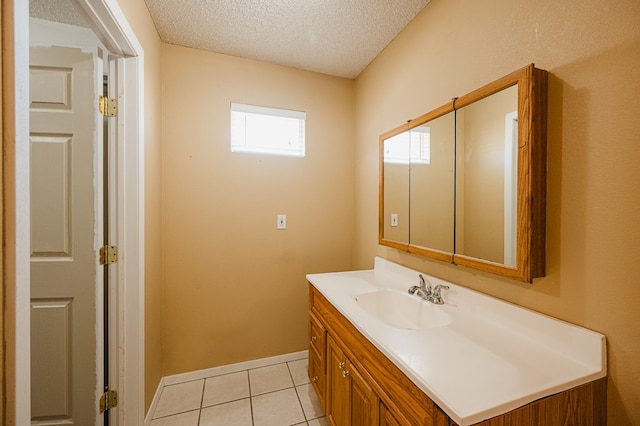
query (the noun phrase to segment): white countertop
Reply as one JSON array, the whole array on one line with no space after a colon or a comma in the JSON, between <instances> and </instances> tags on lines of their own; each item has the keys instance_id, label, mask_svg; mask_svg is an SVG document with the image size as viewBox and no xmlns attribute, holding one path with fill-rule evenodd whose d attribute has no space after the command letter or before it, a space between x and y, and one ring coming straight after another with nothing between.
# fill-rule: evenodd
<instances>
[{"instance_id":1,"label":"white countertop","mask_svg":"<svg viewBox=\"0 0 640 426\"><path fill-rule=\"evenodd\" d=\"M606 376L606 341L603 335L500 300L436 278L423 274L432 285L443 284L451 288L442 292L445 304L432 306L445 312L452 318L449 323L440 327L412 330L401 329L388 325L366 311L356 302L356 297L362 293L383 289L406 292L410 286L418 284L418 272L376 257L374 270L306 275L308 280L366 337L399 368L452 419L461 426L471 425L507 412L531 402Z\"/></svg>"}]
</instances>

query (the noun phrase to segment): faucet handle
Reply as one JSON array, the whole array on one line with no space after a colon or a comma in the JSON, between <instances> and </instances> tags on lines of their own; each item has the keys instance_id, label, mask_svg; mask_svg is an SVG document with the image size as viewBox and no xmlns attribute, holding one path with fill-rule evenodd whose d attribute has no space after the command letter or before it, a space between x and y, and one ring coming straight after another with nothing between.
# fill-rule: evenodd
<instances>
[{"instance_id":1,"label":"faucet handle","mask_svg":"<svg viewBox=\"0 0 640 426\"><path fill-rule=\"evenodd\" d=\"M434 295L439 296L441 295L441 290L448 290L450 287L446 285L442 285L438 284L439 285L436 285L433 291Z\"/></svg>"},{"instance_id":2,"label":"faucet handle","mask_svg":"<svg viewBox=\"0 0 640 426\"><path fill-rule=\"evenodd\" d=\"M441 285L439 284L434 287L433 292L433 302L437 304L444 304L444 300L442 299L441 290L446 289L444 290L448 290L450 287L446 285Z\"/></svg>"}]
</instances>

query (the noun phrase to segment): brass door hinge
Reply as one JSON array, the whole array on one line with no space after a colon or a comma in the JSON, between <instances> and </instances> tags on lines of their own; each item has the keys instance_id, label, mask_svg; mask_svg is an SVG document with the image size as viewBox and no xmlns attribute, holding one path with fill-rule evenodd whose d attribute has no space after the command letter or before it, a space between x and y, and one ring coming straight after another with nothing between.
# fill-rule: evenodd
<instances>
[{"instance_id":1,"label":"brass door hinge","mask_svg":"<svg viewBox=\"0 0 640 426\"><path fill-rule=\"evenodd\" d=\"M112 117L117 115L118 109L117 104L117 100L112 98L102 97L102 95L99 99L99 111L103 116Z\"/></svg>"},{"instance_id":2,"label":"brass door hinge","mask_svg":"<svg viewBox=\"0 0 640 426\"><path fill-rule=\"evenodd\" d=\"M118 392L115 390L110 390L105 393L101 396L99 404L100 406L100 414L104 413L104 411L108 410L117 406L118 404Z\"/></svg>"},{"instance_id":3,"label":"brass door hinge","mask_svg":"<svg viewBox=\"0 0 640 426\"><path fill-rule=\"evenodd\" d=\"M116 246L104 246L100 248L99 255L99 261L100 265L106 265L118 262L118 251Z\"/></svg>"}]
</instances>

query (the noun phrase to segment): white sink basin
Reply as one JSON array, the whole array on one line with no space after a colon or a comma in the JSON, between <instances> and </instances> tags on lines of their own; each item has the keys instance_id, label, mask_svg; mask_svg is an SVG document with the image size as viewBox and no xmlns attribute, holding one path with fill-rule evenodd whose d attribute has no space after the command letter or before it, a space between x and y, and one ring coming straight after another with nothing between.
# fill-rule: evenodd
<instances>
[{"instance_id":1,"label":"white sink basin","mask_svg":"<svg viewBox=\"0 0 640 426\"><path fill-rule=\"evenodd\" d=\"M393 289L383 289L364 293L354 296L355 302L371 315L385 323L395 328L412 330L439 327L447 325L451 322L451 318L441 307L412 295Z\"/></svg>"}]
</instances>

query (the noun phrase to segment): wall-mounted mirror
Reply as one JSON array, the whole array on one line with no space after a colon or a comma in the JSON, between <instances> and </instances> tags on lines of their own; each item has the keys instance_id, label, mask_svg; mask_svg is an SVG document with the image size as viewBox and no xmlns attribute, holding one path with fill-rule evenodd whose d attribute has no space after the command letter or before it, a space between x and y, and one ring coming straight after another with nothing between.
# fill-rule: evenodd
<instances>
[{"instance_id":1,"label":"wall-mounted mirror","mask_svg":"<svg viewBox=\"0 0 640 426\"><path fill-rule=\"evenodd\" d=\"M536 69L532 64L457 99L451 103L409 122L380 136L380 244L528 282L545 274L546 147L547 71ZM402 146L403 160L385 159L395 145ZM395 211L401 212L402 216L394 216ZM408 227L399 226L404 220Z\"/></svg>"}]
</instances>

